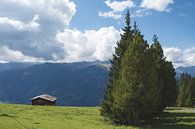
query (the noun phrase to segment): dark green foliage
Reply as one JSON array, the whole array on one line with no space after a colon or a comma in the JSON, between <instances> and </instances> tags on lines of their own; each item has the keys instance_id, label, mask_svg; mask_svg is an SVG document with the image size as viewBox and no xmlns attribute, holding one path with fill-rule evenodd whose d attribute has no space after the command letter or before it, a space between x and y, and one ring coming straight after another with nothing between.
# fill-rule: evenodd
<instances>
[{"instance_id":1,"label":"dark green foliage","mask_svg":"<svg viewBox=\"0 0 195 129\"><path fill-rule=\"evenodd\" d=\"M117 80L117 84L115 88L114 86L113 93L113 103L112 107L113 113L113 117L112 119L115 123L120 124L136 124L142 121L148 122L154 117L155 113L155 109L158 103L159 98L158 97L158 91L157 81L158 75L155 68L155 64L151 54L148 50L149 46L142 37L144 36L140 34L142 33L137 29L137 25L135 23L134 28L134 35L133 42L130 46L123 59L122 60L121 70L119 73L119 79Z\"/></svg>"},{"instance_id":2,"label":"dark green foliage","mask_svg":"<svg viewBox=\"0 0 195 129\"><path fill-rule=\"evenodd\" d=\"M129 11L126 16L126 26L123 30L124 34L121 35L121 40L117 44L115 53L111 62L111 66L108 83L104 98L102 105L101 114L106 118L117 124L127 125L130 124L137 124L141 122L150 123L155 117L159 117L164 108L173 104L175 100L176 92L176 87L175 70L171 62L166 61L164 56L163 51L157 37L155 35L153 40L154 44L150 48L148 44L144 39L144 38L135 22L133 29L131 31L130 20L130 16Z\"/></svg>"},{"instance_id":3,"label":"dark green foliage","mask_svg":"<svg viewBox=\"0 0 195 129\"><path fill-rule=\"evenodd\" d=\"M121 39L118 43L117 41L117 47L115 49L115 54L113 55L113 59L111 61L111 67L109 73L109 77L107 85L105 92L103 101L102 103L101 114L105 116L105 118L108 117L108 118L112 117L112 111L111 107L113 102L112 94L112 90L116 83L117 78L118 80L118 75L120 68L121 64L121 60L123 57L129 45L132 41L132 35L130 23L130 14L128 9L125 20L126 25L124 29L123 28L124 33L122 34L121 35Z\"/></svg>"},{"instance_id":4,"label":"dark green foliage","mask_svg":"<svg viewBox=\"0 0 195 129\"><path fill-rule=\"evenodd\" d=\"M177 92L177 88L175 76L176 75L175 70L172 64L172 62L165 61L162 65L162 69L161 69L163 82L164 83L162 93L161 95L163 96L163 100L162 105L164 105L164 108L168 106L175 106L176 104Z\"/></svg>"},{"instance_id":5,"label":"dark green foliage","mask_svg":"<svg viewBox=\"0 0 195 129\"><path fill-rule=\"evenodd\" d=\"M158 85L160 89L160 101L158 107L159 112L161 112L164 108L168 106L172 106L175 104L177 93L177 89L175 75L176 75L175 70L171 62L166 61L166 58L164 57L163 50L158 39L156 35L154 35L153 42L150 49L152 53L153 57L155 61L156 67L158 70Z\"/></svg>"},{"instance_id":6,"label":"dark green foliage","mask_svg":"<svg viewBox=\"0 0 195 129\"><path fill-rule=\"evenodd\" d=\"M192 78L191 75L187 74L188 73L183 73L180 78L179 85L179 92L177 100L177 105L181 107L192 107L193 105L194 100L193 102L193 100L195 96L194 95L195 79Z\"/></svg>"},{"instance_id":7,"label":"dark green foliage","mask_svg":"<svg viewBox=\"0 0 195 129\"><path fill-rule=\"evenodd\" d=\"M193 83L192 79L191 79L186 89L186 100L185 105L188 107L192 107L192 89Z\"/></svg>"}]
</instances>

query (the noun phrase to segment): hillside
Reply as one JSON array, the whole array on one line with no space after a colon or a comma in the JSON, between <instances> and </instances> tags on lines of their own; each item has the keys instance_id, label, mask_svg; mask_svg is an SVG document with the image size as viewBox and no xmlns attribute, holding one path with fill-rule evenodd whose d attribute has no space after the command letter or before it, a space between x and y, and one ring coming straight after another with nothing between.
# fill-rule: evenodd
<instances>
[{"instance_id":1,"label":"hillside","mask_svg":"<svg viewBox=\"0 0 195 129\"><path fill-rule=\"evenodd\" d=\"M177 75L178 78L182 73L186 73L191 74L194 78L195 76L195 66L192 66L188 67L179 67L176 69Z\"/></svg>"},{"instance_id":2,"label":"hillside","mask_svg":"<svg viewBox=\"0 0 195 129\"><path fill-rule=\"evenodd\" d=\"M45 107L25 105L4 105L0 104L0 129L154 129L150 126L146 126L149 128L143 127L121 126L115 126L111 124L105 122L103 118L99 114L99 108L97 107L51 107L45 106ZM162 124L158 124L160 123L159 121L154 125L156 129L194 129L195 127L195 109L189 109L185 108L177 109L171 108L167 110L166 110L164 114L166 117L166 119L162 121Z\"/></svg>"},{"instance_id":3,"label":"hillside","mask_svg":"<svg viewBox=\"0 0 195 129\"><path fill-rule=\"evenodd\" d=\"M58 105L79 106L96 106L100 104L103 94L104 89L106 84L109 66L108 62L80 62L76 63L46 63L42 64L22 63L14 63L0 64L0 102L29 104L31 102L28 100L37 95L44 94L50 94L58 97L57 103ZM178 78L182 72L186 72L191 74L195 77L195 67L181 67L176 69Z\"/></svg>"},{"instance_id":4,"label":"hillside","mask_svg":"<svg viewBox=\"0 0 195 129\"><path fill-rule=\"evenodd\" d=\"M69 63L55 64L51 63L39 64L17 69L11 69L0 72L0 101L12 103L30 103L29 99L37 95L44 94L50 94L58 97L57 105L87 106L92 106L97 105L100 103L103 93L107 78L108 69L100 65L100 62L93 62L89 63L83 62L81 63Z\"/></svg>"}]
</instances>

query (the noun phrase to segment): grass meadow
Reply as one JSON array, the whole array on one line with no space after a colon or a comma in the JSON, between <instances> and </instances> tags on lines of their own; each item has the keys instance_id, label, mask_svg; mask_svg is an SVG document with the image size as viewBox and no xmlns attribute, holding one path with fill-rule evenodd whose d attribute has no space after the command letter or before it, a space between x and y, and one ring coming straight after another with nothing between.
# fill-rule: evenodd
<instances>
[{"instance_id":1,"label":"grass meadow","mask_svg":"<svg viewBox=\"0 0 195 129\"><path fill-rule=\"evenodd\" d=\"M119 126L113 125L109 122L105 122L103 117L100 116L99 107L68 107L40 106L22 105L4 104L0 104L0 129L195 129L195 109L191 108L169 108L164 111L164 117L161 121L155 122L155 124L151 126L148 125L136 127L132 126Z\"/></svg>"}]
</instances>

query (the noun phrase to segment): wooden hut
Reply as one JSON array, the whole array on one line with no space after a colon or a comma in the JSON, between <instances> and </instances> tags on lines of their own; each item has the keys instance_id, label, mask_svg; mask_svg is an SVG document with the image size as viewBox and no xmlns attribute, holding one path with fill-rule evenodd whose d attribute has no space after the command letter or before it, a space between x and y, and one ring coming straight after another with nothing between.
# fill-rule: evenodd
<instances>
[{"instance_id":1,"label":"wooden hut","mask_svg":"<svg viewBox=\"0 0 195 129\"><path fill-rule=\"evenodd\" d=\"M52 95L42 94L44 95L40 95L35 97L31 99L32 105L43 105L41 106L48 105L52 106L56 105L56 103L57 97L51 96Z\"/></svg>"}]
</instances>

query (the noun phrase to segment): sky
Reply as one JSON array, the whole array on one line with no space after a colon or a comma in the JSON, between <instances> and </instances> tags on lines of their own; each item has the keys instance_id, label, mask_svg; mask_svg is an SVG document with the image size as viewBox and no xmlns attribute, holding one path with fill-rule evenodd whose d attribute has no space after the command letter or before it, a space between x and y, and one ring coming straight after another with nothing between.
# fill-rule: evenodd
<instances>
[{"instance_id":1,"label":"sky","mask_svg":"<svg viewBox=\"0 0 195 129\"><path fill-rule=\"evenodd\" d=\"M124 17L128 8L131 14L131 24L136 21L140 29L148 43L151 44L153 35L157 34L162 45L167 60L172 61L175 67L184 66L195 66L195 27L193 23L195 23L195 0L0 0L0 63L15 62L67 62L90 61L105 61L111 59L117 42L120 38L121 28L125 26Z\"/></svg>"}]
</instances>

